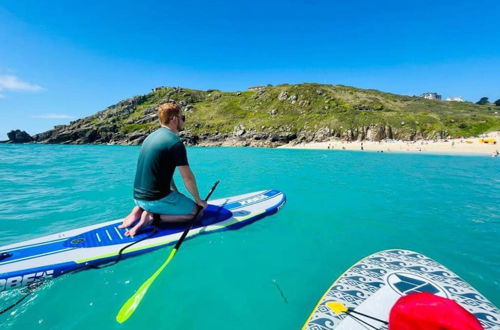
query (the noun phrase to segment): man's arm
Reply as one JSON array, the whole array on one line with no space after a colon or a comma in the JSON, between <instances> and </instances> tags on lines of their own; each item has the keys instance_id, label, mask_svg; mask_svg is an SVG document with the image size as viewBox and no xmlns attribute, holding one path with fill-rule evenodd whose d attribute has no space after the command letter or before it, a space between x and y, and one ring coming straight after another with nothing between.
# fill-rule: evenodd
<instances>
[{"instance_id":1,"label":"man's arm","mask_svg":"<svg viewBox=\"0 0 500 330\"><path fill-rule=\"evenodd\" d=\"M183 180L185 186L187 190L188 190L195 200L196 204L205 208L207 206L207 202L204 201L200 198L195 178L188 164L184 166L178 166L179 171Z\"/></svg>"},{"instance_id":2,"label":"man's arm","mask_svg":"<svg viewBox=\"0 0 500 330\"><path fill-rule=\"evenodd\" d=\"M177 187L175 183L173 177L170 184L170 188L172 191L179 192Z\"/></svg>"}]
</instances>

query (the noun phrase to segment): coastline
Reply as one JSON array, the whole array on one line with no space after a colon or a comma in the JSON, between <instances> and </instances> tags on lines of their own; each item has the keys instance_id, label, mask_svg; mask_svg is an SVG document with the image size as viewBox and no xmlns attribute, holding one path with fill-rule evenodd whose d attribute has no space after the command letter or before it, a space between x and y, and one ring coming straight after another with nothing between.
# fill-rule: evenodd
<instances>
[{"instance_id":1,"label":"coastline","mask_svg":"<svg viewBox=\"0 0 500 330\"><path fill-rule=\"evenodd\" d=\"M347 141L333 138L321 142L315 141L299 143L293 140L288 143L281 141L272 142L265 140L246 139L241 137L235 137L216 139L206 139L193 144L189 140L185 141L186 146L203 147L247 147L281 149L337 150L377 152L386 153L412 153L471 156L479 156L500 157L500 131L494 131L482 135L478 137L450 139L424 139L412 141L398 140L388 140L374 141L370 140L354 141ZM66 145L103 145L136 146L140 145L141 143L69 143L48 143L32 141L32 142L17 143L10 141L0 141L0 144L43 144ZM484 139L491 139L497 143L484 143Z\"/></svg>"},{"instance_id":2,"label":"coastline","mask_svg":"<svg viewBox=\"0 0 500 330\"><path fill-rule=\"evenodd\" d=\"M339 150L362 151L392 153L413 153L436 154L473 155L491 156L500 154L500 131L491 132L480 137L453 139L404 141L400 140L364 141L351 141L333 140L322 142L314 142L295 144L291 143L277 147L279 148L290 149L308 149L331 150ZM496 144L479 142L483 138L491 138L496 140Z\"/></svg>"}]
</instances>

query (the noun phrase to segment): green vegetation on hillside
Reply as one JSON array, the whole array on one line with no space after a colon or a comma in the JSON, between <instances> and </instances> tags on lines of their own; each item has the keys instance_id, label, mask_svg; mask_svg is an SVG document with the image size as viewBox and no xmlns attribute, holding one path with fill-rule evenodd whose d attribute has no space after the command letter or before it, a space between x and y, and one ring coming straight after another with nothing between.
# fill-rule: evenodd
<instances>
[{"instance_id":1,"label":"green vegetation on hillside","mask_svg":"<svg viewBox=\"0 0 500 330\"><path fill-rule=\"evenodd\" d=\"M374 125L379 126L390 126L400 131L409 133L419 131L424 135L431 135L437 132L445 132L452 136L466 136L477 135L489 130L496 130L500 128L500 117L486 106L475 105L469 102L449 102L428 100L417 97L402 96L371 90L364 90L351 87L312 84L270 86L259 92L255 91L240 93L214 92L208 93L202 101L196 103L192 112L188 114L187 129L196 134L220 132L229 133L233 131L234 127L241 124L248 130L263 131L288 131L296 133L303 131L311 132L324 127L340 132L358 127ZM287 93L282 95L282 101L279 97L280 93Z\"/></svg>"},{"instance_id":2,"label":"green vegetation on hillside","mask_svg":"<svg viewBox=\"0 0 500 330\"><path fill-rule=\"evenodd\" d=\"M109 141L115 140L121 141L132 135L145 134L159 127L156 115L156 107L163 102L174 101L182 105L186 115L186 132L194 136L204 136L218 134L230 134L240 131L269 134L275 133L299 136L312 136L319 131L327 131L329 136L351 139L362 139L369 138L368 131L380 138L394 137L402 139L476 136L487 131L500 130L500 119L498 108L493 104L476 104L469 102L451 102L431 100L339 85L326 85L310 83L293 85L266 86L258 90L238 92L225 92L217 90L202 91L175 87L162 88L151 93L124 100L92 116L72 122L66 129L81 130L95 129Z\"/></svg>"}]
</instances>

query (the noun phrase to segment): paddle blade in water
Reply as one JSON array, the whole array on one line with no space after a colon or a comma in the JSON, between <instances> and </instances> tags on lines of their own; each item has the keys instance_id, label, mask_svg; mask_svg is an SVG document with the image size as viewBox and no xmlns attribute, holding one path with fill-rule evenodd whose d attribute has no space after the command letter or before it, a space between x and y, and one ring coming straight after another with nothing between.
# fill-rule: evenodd
<instances>
[{"instance_id":1,"label":"paddle blade in water","mask_svg":"<svg viewBox=\"0 0 500 330\"><path fill-rule=\"evenodd\" d=\"M119 312L116 317L117 322L122 323L126 321L133 314L143 298L147 292L150 285L149 281L141 286L133 296L129 298L121 308ZM147 283L149 284L147 286L143 285Z\"/></svg>"},{"instance_id":2,"label":"paddle blade in water","mask_svg":"<svg viewBox=\"0 0 500 330\"><path fill-rule=\"evenodd\" d=\"M133 314L154 281L172 259L176 253L177 249L174 248L167 259L151 277L141 285L141 286L132 297L129 298L121 308L119 312L116 317L116 322L122 323L126 321Z\"/></svg>"},{"instance_id":3,"label":"paddle blade in water","mask_svg":"<svg viewBox=\"0 0 500 330\"><path fill-rule=\"evenodd\" d=\"M327 302L326 304L328 308L330 308L334 313L338 314L349 311L348 310L347 307L345 307L342 303L338 302Z\"/></svg>"}]
</instances>

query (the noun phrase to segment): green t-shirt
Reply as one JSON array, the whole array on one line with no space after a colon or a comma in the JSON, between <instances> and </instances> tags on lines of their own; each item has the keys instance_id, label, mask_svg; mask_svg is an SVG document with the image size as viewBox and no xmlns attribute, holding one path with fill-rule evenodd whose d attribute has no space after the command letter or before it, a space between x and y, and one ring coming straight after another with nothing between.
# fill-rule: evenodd
<instances>
[{"instance_id":1,"label":"green t-shirt","mask_svg":"<svg viewBox=\"0 0 500 330\"><path fill-rule=\"evenodd\" d=\"M175 133L164 127L161 128L152 133L144 140L138 160L134 185L134 198L141 200L157 200L167 196L170 192L170 185L174 171L177 166L181 166L188 165L188 162L185 147L180 139Z\"/></svg>"}]
</instances>

